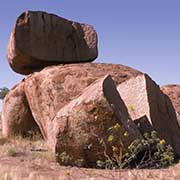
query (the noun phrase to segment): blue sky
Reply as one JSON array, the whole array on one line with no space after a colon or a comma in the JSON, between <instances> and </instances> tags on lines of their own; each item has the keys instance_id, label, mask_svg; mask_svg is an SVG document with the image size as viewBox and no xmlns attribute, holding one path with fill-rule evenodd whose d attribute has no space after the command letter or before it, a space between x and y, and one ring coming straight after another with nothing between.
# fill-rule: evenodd
<instances>
[{"instance_id":1,"label":"blue sky","mask_svg":"<svg viewBox=\"0 0 180 180\"><path fill-rule=\"evenodd\" d=\"M10 88L18 82L23 76L19 75L11 70L7 62L6 56L6 52L9 36L16 19L23 11L30 10L41 10L57 14L58 15L75 21L92 24L98 32L99 46L99 56L96 62L113 63L122 64L133 67L147 73L160 85L172 83L180 84L180 13L180 1L176 0L108 0L93 0L89 1L83 0L35 0L2 0L0 8L0 87L5 86Z\"/></svg>"}]
</instances>

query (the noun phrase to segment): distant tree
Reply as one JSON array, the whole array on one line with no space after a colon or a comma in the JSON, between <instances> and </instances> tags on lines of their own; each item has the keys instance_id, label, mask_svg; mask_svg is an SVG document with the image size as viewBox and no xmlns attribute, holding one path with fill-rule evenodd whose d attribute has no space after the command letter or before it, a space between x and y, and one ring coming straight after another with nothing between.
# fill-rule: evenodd
<instances>
[{"instance_id":1,"label":"distant tree","mask_svg":"<svg viewBox=\"0 0 180 180\"><path fill-rule=\"evenodd\" d=\"M6 87L2 87L4 88L0 88L0 99L4 99L4 98L9 91L10 90Z\"/></svg>"}]
</instances>

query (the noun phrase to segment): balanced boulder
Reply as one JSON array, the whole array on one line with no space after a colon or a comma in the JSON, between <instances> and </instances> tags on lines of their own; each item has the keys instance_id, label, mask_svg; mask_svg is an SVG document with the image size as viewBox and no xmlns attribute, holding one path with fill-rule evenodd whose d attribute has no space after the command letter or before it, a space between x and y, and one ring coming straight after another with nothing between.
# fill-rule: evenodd
<instances>
[{"instance_id":1,"label":"balanced boulder","mask_svg":"<svg viewBox=\"0 0 180 180\"><path fill-rule=\"evenodd\" d=\"M103 77L107 74L110 74L115 81L116 85L126 80L131 77L137 76L140 72L128 67L121 65L104 64L90 63L84 63L82 64L75 64L54 66L48 67L39 72L34 73L28 76L25 80L25 91L33 116L40 128L45 139L47 139L47 133L46 126L47 122L52 120L60 109L82 93L83 90L93 82L98 79Z\"/></svg>"},{"instance_id":2,"label":"balanced boulder","mask_svg":"<svg viewBox=\"0 0 180 180\"><path fill-rule=\"evenodd\" d=\"M8 137L16 135L27 136L38 131L39 131L39 129L31 113L25 94L24 89L24 83L23 81L21 82L9 91L9 92L5 97L3 101L3 105L1 117L2 121L2 125L3 135L4 137Z\"/></svg>"},{"instance_id":3,"label":"balanced boulder","mask_svg":"<svg viewBox=\"0 0 180 180\"><path fill-rule=\"evenodd\" d=\"M56 15L38 11L28 11L23 13L18 17L14 28L10 36L7 55L10 65L15 72L23 74L29 74L50 65L62 64L73 63L88 62L92 61L98 56L97 43L97 33L91 25L86 24L82 24L65 19Z\"/></svg>"},{"instance_id":4,"label":"balanced boulder","mask_svg":"<svg viewBox=\"0 0 180 180\"><path fill-rule=\"evenodd\" d=\"M176 114L178 121L180 127L180 85L177 85L173 84L171 85L166 85L161 87L161 89L165 95L166 94L169 97L171 101L176 112Z\"/></svg>"},{"instance_id":5,"label":"balanced boulder","mask_svg":"<svg viewBox=\"0 0 180 180\"><path fill-rule=\"evenodd\" d=\"M134 78L132 78L120 84L117 88L120 94L128 109L128 111L133 120L139 119L140 118L144 116L146 116L153 127L158 133L166 142L172 146L176 154L176 155L180 156L180 129L178 125L177 118L174 109L170 100L160 89L158 85L148 76L148 75L144 74L138 76Z\"/></svg>"},{"instance_id":6,"label":"balanced boulder","mask_svg":"<svg viewBox=\"0 0 180 180\"><path fill-rule=\"evenodd\" d=\"M69 165L87 166L91 166L96 165L96 160L105 160L107 157L105 153L111 157L113 153L112 146L122 150L122 152L127 152L129 146L134 140L142 138L141 134L134 123L129 117L127 109L119 94L113 81L110 75L96 81L86 88L82 93L82 95L75 99L58 111L54 119L53 119L47 123L48 130L48 141L51 147L55 152L57 156L57 160L62 164ZM113 133L108 137L109 129L116 126L116 131L119 133L115 135ZM69 161L64 161L63 155L69 156Z\"/></svg>"}]
</instances>

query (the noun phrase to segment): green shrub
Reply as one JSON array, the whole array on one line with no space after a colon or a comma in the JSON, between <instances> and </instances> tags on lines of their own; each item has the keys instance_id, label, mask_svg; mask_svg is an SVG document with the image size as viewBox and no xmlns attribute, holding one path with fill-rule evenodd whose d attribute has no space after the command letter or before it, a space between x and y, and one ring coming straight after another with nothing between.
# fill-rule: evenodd
<instances>
[{"instance_id":1,"label":"green shrub","mask_svg":"<svg viewBox=\"0 0 180 180\"><path fill-rule=\"evenodd\" d=\"M4 98L9 91L10 90L6 87L2 87L4 88L0 88L0 99L4 99Z\"/></svg>"},{"instance_id":2,"label":"green shrub","mask_svg":"<svg viewBox=\"0 0 180 180\"><path fill-rule=\"evenodd\" d=\"M147 168L161 168L166 167L173 164L174 162L174 153L172 148L170 145L166 144L165 140L159 138L159 137L156 131L152 131L151 133L145 133L144 135L144 139L140 140L138 139L134 141L129 145L127 153L122 154L121 150L114 146L112 146L113 155L112 156L108 156L105 151L106 157L107 159L104 161L97 160L97 168L113 169L126 168L140 168L138 169ZM109 128L110 134L107 139L108 142L112 142L116 137L118 131L117 130L119 126L117 124L114 126ZM124 136L128 136L128 134L124 132Z\"/></svg>"},{"instance_id":3,"label":"green shrub","mask_svg":"<svg viewBox=\"0 0 180 180\"><path fill-rule=\"evenodd\" d=\"M15 157L17 154L17 152L15 148L10 148L9 150L8 148L7 154L8 156Z\"/></svg>"},{"instance_id":4,"label":"green shrub","mask_svg":"<svg viewBox=\"0 0 180 180\"><path fill-rule=\"evenodd\" d=\"M65 152L63 152L59 154L57 152L56 157L57 159L58 157L58 161L60 162L61 165L61 162L64 166L65 165L72 161L72 157L68 154L66 153L68 152L63 151Z\"/></svg>"}]
</instances>

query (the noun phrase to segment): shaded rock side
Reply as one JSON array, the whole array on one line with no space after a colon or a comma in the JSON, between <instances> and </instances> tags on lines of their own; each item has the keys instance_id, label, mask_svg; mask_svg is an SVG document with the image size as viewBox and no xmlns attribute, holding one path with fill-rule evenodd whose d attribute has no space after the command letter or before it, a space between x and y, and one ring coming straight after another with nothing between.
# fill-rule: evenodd
<instances>
[{"instance_id":1,"label":"shaded rock side","mask_svg":"<svg viewBox=\"0 0 180 180\"><path fill-rule=\"evenodd\" d=\"M21 82L9 91L9 92L5 97L3 101L2 114L1 113L2 125L2 132L4 137L8 137L16 135L26 136L30 135L27 133L30 133L37 132L39 129L31 113L25 94L24 89L24 83L23 81Z\"/></svg>"},{"instance_id":2,"label":"shaded rock side","mask_svg":"<svg viewBox=\"0 0 180 180\"><path fill-rule=\"evenodd\" d=\"M107 157L103 154L106 153L111 157L113 152L112 146L119 148L124 152L126 152L128 147L133 140L137 139L141 139L142 137L134 122L130 119L128 114L127 109L122 100L110 75L105 77L95 82L88 87L83 91L82 95L65 106L59 111L53 120L48 122L48 141L50 146L55 152L57 156L57 160L62 164L68 165L85 166L83 167L96 165L96 160L105 160ZM115 131L118 131L115 136L112 132L110 135L114 135L112 139L108 141L109 129L115 125L117 126ZM65 162L63 161L64 155L68 156L70 159Z\"/></svg>"},{"instance_id":3,"label":"shaded rock side","mask_svg":"<svg viewBox=\"0 0 180 180\"><path fill-rule=\"evenodd\" d=\"M48 67L39 72L33 74L26 78L25 83L25 92L34 118L41 129L43 135L46 140L47 137L46 132L46 123L54 118L56 114L63 106L67 104L75 98L79 96L86 87L96 80L103 77L107 74L111 74L116 84L118 84L126 80L131 77L137 76L140 72L128 67L121 65L104 64L90 63L86 63L84 64L77 64L63 65Z\"/></svg>"},{"instance_id":4,"label":"shaded rock side","mask_svg":"<svg viewBox=\"0 0 180 180\"><path fill-rule=\"evenodd\" d=\"M146 115L143 116L139 118L134 120L134 122L142 135L146 134L144 133L149 133L150 134L154 129L152 125Z\"/></svg>"},{"instance_id":5,"label":"shaded rock side","mask_svg":"<svg viewBox=\"0 0 180 180\"><path fill-rule=\"evenodd\" d=\"M176 114L178 121L179 127L180 125L180 85L177 85L173 84L171 85L166 85L161 87L161 89L165 95L166 94L169 97L171 101L176 112Z\"/></svg>"},{"instance_id":6,"label":"shaded rock side","mask_svg":"<svg viewBox=\"0 0 180 180\"><path fill-rule=\"evenodd\" d=\"M82 24L65 19L56 15L38 11L28 11L23 13L18 17L14 28L11 33L9 42L7 55L10 65L15 72L22 74L29 74L50 65L86 62L90 62L94 60L98 55L97 42L97 33L91 25L86 24Z\"/></svg>"},{"instance_id":7,"label":"shaded rock side","mask_svg":"<svg viewBox=\"0 0 180 180\"><path fill-rule=\"evenodd\" d=\"M120 95L128 108L128 111L133 120L140 118L145 115L146 115L153 127L159 134L162 138L174 148L175 152L179 157L180 155L180 129L178 125L177 118L174 109L170 100L167 96L163 94L159 87L148 75L144 74L145 75L140 75L134 78L132 78L119 85L117 89L119 90Z\"/></svg>"}]
</instances>

